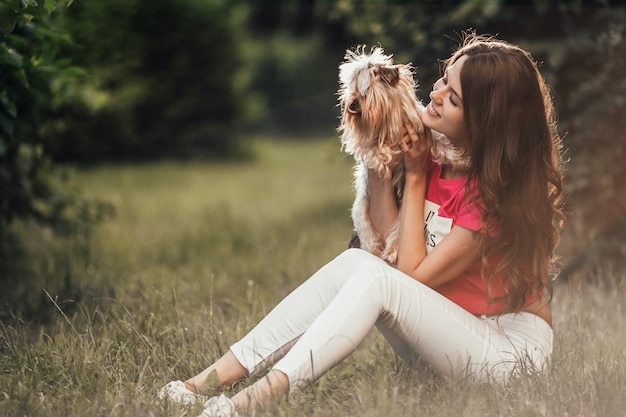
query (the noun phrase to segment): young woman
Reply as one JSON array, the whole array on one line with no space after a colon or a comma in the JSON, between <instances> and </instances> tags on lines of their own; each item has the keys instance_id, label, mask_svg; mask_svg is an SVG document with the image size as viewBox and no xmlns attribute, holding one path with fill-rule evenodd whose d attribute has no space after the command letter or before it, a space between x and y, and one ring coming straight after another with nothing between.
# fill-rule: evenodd
<instances>
[{"instance_id":1,"label":"young woman","mask_svg":"<svg viewBox=\"0 0 626 417\"><path fill-rule=\"evenodd\" d=\"M269 403L316 379L353 352L375 325L398 354L409 362L417 358L439 375L469 377L477 381L504 382L515 373L544 369L552 350L550 301L553 253L563 219L562 200L561 142L556 130L552 101L543 79L530 55L518 47L495 39L469 36L459 50L447 61L441 78L435 83L422 118L425 126L446 135L465 154L459 161L431 157L432 135L418 137L409 125L402 143L406 173L404 197L401 209L397 207L391 184L370 172L371 218L376 229L383 237L399 217L400 229L397 265L391 265L359 249L349 249L330 262L279 303L254 329L207 369L186 381L169 382L159 393L160 398L189 403L206 400L207 380L227 388L243 378L271 370L261 379L229 399L222 395L207 400L202 416L230 416Z\"/></svg>"}]
</instances>

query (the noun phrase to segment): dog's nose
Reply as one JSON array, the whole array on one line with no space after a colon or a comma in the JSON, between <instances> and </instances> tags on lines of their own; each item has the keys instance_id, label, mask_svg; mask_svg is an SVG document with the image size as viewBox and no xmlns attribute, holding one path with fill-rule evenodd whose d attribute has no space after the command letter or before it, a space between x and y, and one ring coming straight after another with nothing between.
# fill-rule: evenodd
<instances>
[{"instance_id":1,"label":"dog's nose","mask_svg":"<svg viewBox=\"0 0 626 417\"><path fill-rule=\"evenodd\" d=\"M361 110L360 107L358 100L354 100L349 104L348 109L348 111L352 114L359 114Z\"/></svg>"}]
</instances>

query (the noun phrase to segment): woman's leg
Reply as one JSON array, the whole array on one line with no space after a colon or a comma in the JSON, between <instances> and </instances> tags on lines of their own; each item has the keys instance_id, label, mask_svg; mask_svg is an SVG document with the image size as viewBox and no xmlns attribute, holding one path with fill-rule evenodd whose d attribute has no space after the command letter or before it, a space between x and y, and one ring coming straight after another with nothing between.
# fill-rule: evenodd
<instances>
[{"instance_id":1,"label":"woman's leg","mask_svg":"<svg viewBox=\"0 0 626 417\"><path fill-rule=\"evenodd\" d=\"M230 350L215 362L198 374L185 381L185 387L192 392L202 393L208 391L209 395L222 391L224 387L229 387L233 385L238 381L248 376L248 371L240 363ZM209 386L206 379L214 372L218 381L214 381L216 386Z\"/></svg>"},{"instance_id":2,"label":"woman's leg","mask_svg":"<svg viewBox=\"0 0 626 417\"><path fill-rule=\"evenodd\" d=\"M483 320L474 316L431 289L383 263L377 262L365 262L360 265L351 278L284 357L274 367L268 376L239 393L232 399L238 408L260 405L292 390L301 387L318 378L349 355L360 345L374 325L378 324L387 338L403 357L410 359L417 356L427 361L439 375L473 376L483 380L506 378L518 361L523 360L527 349L545 349L535 356L540 360L550 353L551 333L546 323L539 323L549 341L537 342L526 340L522 333L510 338L492 319ZM527 329L527 334L533 334L533 324Z\"/></svg>"},{"instance_id":3,"label":"woman's leg","mask_svg":"<svg viewBox=\"0 0 626 417\"><path fill-rule=\"evenodd\" d=\"M327 264L285 298L254 328L238 342L231 346L230 351L200 373L184 382L189 390L200 392L210 387L205 386L206 379L215 370L220 386L231 386L239 380L249 375L255 375L268 368L285 355L310 325L332 300L344 284L353 274L362 262L378 262L384 264L383 261L364 251L357 249L349 249Z\"/></svg>"}]
</instances>

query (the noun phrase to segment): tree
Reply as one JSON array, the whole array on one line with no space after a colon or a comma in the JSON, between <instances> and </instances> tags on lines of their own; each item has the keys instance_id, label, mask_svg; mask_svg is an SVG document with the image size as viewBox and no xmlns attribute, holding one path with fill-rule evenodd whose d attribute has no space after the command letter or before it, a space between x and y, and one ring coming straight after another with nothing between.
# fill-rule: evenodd
<instances>
[{"instance_id":1,"label":"tree","mask_svg":"<svg viewBox=\"0 0 626 417\"><path fill-rule=\"evenodd\" d=\"M240 59L237 17L231 7L218 0L107 0L75 3L64 16L63 25L77 41L69 52L89 73L75 88L80 92L75 101L57 110L65 122L49 146L56 159L87 162L96 159L145 158L202 154L214 158L231 156L239 151L236 130L244 106L242 98L243 88L239 78Z\"/></svg>"},{"instance_id":2,"label":"tree","mask_svg":"<svg viewBox=\"0 0 626 417\"><path fill-rule=\"evenodd\" d=\"M61 177L56 174L44 147L45 139L51 123L50 112L56 102L62 99L56 93L55 85L62 85L64 80L78 75L81 71L59 56L59 51L71 41L67 34L54 28L50 18L57 8L65 7L70 1L44 0L8 0L0 4L0 239L8 226L15 218L32 219L59 227L70 226L79 216L83 220L99 216L100 206L89 203L63 188Z\"/></svg>"}]
</instances>

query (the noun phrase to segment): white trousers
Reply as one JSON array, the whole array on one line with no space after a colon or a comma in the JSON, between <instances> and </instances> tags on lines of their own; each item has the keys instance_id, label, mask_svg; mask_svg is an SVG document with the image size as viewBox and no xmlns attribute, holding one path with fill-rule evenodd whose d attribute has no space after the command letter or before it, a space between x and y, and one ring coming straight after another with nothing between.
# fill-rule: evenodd
<instances>
[{"instance_id":1,"label":"white trousers","mask_svg":"<svg viewBox=\"0 0 626 417\"><path fill-rule=\"evenodd\" d=\"M423 284L402 273L378 258L360 249L349 249L322 268L279 303L260 323L238 342L231 346L231 351L242 365L254 376L271 367L285 373L289 379L290 390L302 387L315 380L352 353L364 340L375 325L395 351L406 361L425 363L439 376L469 377L473 381L502 383L517 372L525 372L543 369L552 351L553 335L551 327L538 316L528 313L507 314L490 317L477 317Z\"/></svg>"}]
</instances>

